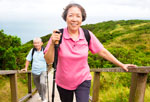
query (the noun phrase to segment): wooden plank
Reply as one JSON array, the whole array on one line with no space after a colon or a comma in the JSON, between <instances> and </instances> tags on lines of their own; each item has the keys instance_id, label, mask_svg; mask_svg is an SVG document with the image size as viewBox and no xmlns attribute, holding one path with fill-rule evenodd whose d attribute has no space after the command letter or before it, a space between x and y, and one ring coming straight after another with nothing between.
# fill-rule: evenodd
<instances>
[{"instance_id":1,"label":"wooden plank","mask_svg":"<svg viewBox=\"0 0 150 102\"><path fill-rule=\"evenodd\" d=\"M135 94L135 102L144 102L144 98L146 85L148 74L142 73L138 73L137 76L137 86Z\"/></svg>"},{"instance_id":2,"label":"wooden plank","mask_svg":"<svg viewBox=\"0 0 150 102\"><path fill-rule=\"evenodd\" d=\"M20 99L19 102L25 102L30 99L32 98L30 97L34 98L31 96L33 96L37 93L37 89L36 88L32 90L32 93L28 94Z\"/></svg>"},{"instance_id":3,"label":"wooden plank","mask_svg":"<svg viewBox=\"0 0 150 102\"><path fill-rule=\"evenodd\" d=\"M19 100L19 102L23 102L28 99L32 96L31 92L30 94L28 94Z\"/></svg>"},{"instance_id":4,"label":"wooden plank","mask_svg":"<svg viewBox=\"0 0 150 102\"><path fill-rule=\"evenodd\" d=\"M15 70L0 70L0 75L5 75L14 74L18 72Z\"/></svg>"},{"instance_id":5,"label":"wooden plank","mask_svg":"<svg viewBox=\"0 0 150 102\"><path fill-rule=\"evenodd\" d=\"M11 95L11 102L18 102L17 89L17 74L10 74L10 81Z\"/></svg>"},{"instance_id":6,"label":"wooden plank","mask_svg":"<svg viewBox=\"0 0 150 102\"><path fill-rule=\"evenodd\" d=\"M134 74L132 78L134 79L132 79L133 83L132 81L131 86L132 87L130 91L130 97L129 102L144 102L144 97L145 93L146 83L148 75L147 73L136 73L138 74Z\"/></svg>"},{"instance_id":7,"label":"wooden plank","mask_svg":"<svg viewBox=\"0 0 150 102\"><path fill-rule=\"evenodd\" d=\"M30 70L26 72L27 71L23 71L19 70L16 72L20 74L26 73L25 74L31 73L31 71Z\"/></svg>"},{"instance_id":8,"label":"wooden plank","mask_svg":"<svg viewBox=\"0 0 150 102\"><path fill-rule=\"evenodd\" d=\"M114 67L116 68L99 68L91 69L91 72L126 72L126 71L119 67ZM127 72L131 72L142 73L150 73L150 66L143 67L141 66L142 67L132 68L127 68L130 70Z\"/></svg>"},{"instance_id":9,"label":"wooden plank","mask_svg":"<svg viewBox=\"0 0 150 102\"><path fill-rule=\"evenodd\" d=\"M132 73L131 81L130 92L129 102L134 102L136 89L137 87L137 73Z\"/></svg>"},{"instance_id":10,"label":"wooden plank","mask_svg":"<svg viewBox=\"0 0 150 102\"><path fill-rule=\"evenodd\" d=\"M29 94L32 93L32 80L31 73L28 73L28 92ZM31 95L31 97L32 97L32 96Z\"/></svg>"},{"instance_id":11,"label":"wooden plank","mask_svg":"<svg viewBox=\"0 0 150 102\"><path fill-rule=\"evenodd\" d=\"M99 95L100 85L100 72L95 72L94 75L93 88L92 102L99 102L98 99L99 99Z\"/></svg>"},{"instance_id":12,"label":"wooden plank","mask_svg":"<svg viewBox=\"0 0 150 102\"><path fill-rule=\"evenodd\" d=\"M0 75L6 75L19 73L21 74L22 73L31 73L31 71L26 71L28 72L17 70L0 70Z\"/></svg>"}]
</instances>

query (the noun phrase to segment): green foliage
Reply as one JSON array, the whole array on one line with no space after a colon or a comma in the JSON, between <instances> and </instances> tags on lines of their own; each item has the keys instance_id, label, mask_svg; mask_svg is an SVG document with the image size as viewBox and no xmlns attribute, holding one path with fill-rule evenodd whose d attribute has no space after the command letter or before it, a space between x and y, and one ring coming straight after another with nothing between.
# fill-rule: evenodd
<instances>
[{"instance_id":1,"label":"green foliage","mask_svg":"<svg viewBox=\"0 0 150 102\"><path fill-rule=\"evenodd\" d=\"M150 40L150 21L148 20L130 20L124 21L126 20L121 20L119 21L111 21L94 24L92 24L84 25L83 28L88 29L93 32L103 45L118 59L122 62L125 63L131 63L135 64L139 66L149 66L150 64L150 46L149 48ZM90 53L89 52L88 61L91 68L107 68L114 67L116 66L100 57L97 55L93 55Z\"/></svg>"},{"instance_id":2,"label":"green foliage","mask_svg":"<svg viewBox=\"0 0 150 102\"><path fill-rule=\"evenodd\" d=\"M135 49L131 50L123 48L108 48L109 51L120 61L127 64L128 63L137 64L135 65L142 66L149 66L150 64L150 58L149 54L139 51L141 50ZM115 67L115 65L102 58L97 55L93 55L90 53L89 52L88 61L91 68L108 68Z\"/></svg>"},{"instance_id":3,"label":"green foliage","mask_svg":"<svg viewBox=\"0 0 150 102\"><path fill-rule=\"evenodd\" d=\"M16 60L19 56L21 44L21 42L20 38L16 37L17 36L12 36L4 34L4 32L2 29L0 32L0 55L1 53L0 60L0 69L5 70L13 69L17 69L17 62Z\"/></svg>"},{"instance_id":4,"label":"green foliage","mask_svg":"<svg viewBox=\"0 0 150 102\"><path fill-rule=\"evenodd\" d=\"M50 39L51 35L52 34L48 34L48 35L41 37L41 38L43 42L44 43L45 43Z\"/></svg>"}]
</instances>

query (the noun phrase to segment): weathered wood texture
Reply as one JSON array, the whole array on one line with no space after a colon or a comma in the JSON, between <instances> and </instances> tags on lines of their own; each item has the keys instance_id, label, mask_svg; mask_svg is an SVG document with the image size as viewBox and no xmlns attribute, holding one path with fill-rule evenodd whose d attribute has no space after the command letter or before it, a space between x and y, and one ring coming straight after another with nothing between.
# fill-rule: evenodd
<instances>
[{"instance_id":1,"label":"weathered wood texture","mask_svg":"<svg viewBox=\"0 0 150 102\"><path fill-rule=\"evenodd\" d=\"M17 74L10 74L10 81L11 95L11 102L18 102L18 96L17 93L18 95L17 90Z\"/></svg>"},{"instance_id":2,"label":"weathered wood texture","mask_svg":"<svg viewBox=\"0 0 150 102\"><path fill-rule=\"evenodd\" d=\"M144 97L145 93L146 83L148 75L147 73L132 73L131 86L130 91L130 95L129 102L144 102Z\"/></svg>"},{"instance_id":3,"label":"weathered wood texture","mask_svg":"<svg viewBox=\"0 0 150 102\"><path fill-rule=\"evenodd\" d=\"M114 67L116 68L97 68L91 69L91 72L126 72L126 71L119 67ZM142 67L132 68L127 68L130 70L128 72L143 73L150 73L150 66L145 66L147 67L143 66L140 66Z\"/></svg>"},{"instance_id":4,"label":"weathered wood texture","mask_svg":"<svg viewBox=\"0 0 150 102\"><path fill-rule=\"evenodd\" d=\"M92 102L98 102L99 97L100 83L100 72L95 72L94 75L93 87L93 91L92 95L93 93L92 98Z\"/></svg>"}]
</instances>

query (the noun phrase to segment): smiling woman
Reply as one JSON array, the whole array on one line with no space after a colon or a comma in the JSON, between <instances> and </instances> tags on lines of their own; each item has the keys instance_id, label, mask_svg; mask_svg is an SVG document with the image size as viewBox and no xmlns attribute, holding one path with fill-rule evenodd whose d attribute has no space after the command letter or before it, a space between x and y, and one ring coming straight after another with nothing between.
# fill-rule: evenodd
<instances>
[{"instance_id":1,"label":"smiling woman","mask_svg":"<svg viewBox=\"0 0 150 102\"><path fill-rule=\"evenodd\" d=\"M57 42L61 40L61 43L60 43L58 52L55 52L56 53L58 53L57 69L56 74L56 79L57 87L59 92L60 98L62 102L72 102L73 100L73 94L75 94L77 102L88 102L89 98L89 92L91 84L91 79L92 79L87 59L88 57L88 50L90 50L93 54L97 54L100 56L122 68L126 71L128 71L127 67L131 66L132 67L136 67L136 65L128 64L124 64L119 61L107 50L103 46L92 32L87 30L89 33L90 38L89 45L86 39L86 36L84 36L84 32L82 28L81 27L82 22L86 19L86 13L84 8L80 5L75 3L70 3L72 4L67 5L62 15L63 19L66 21L67 27L63 30L62 34L55 33L59 30L54 30L52 35L44 51L45 55L46 62L49 64L53 63L54 60L54 48L55 44L59 44Z\"/></svg>"}]
</instances>

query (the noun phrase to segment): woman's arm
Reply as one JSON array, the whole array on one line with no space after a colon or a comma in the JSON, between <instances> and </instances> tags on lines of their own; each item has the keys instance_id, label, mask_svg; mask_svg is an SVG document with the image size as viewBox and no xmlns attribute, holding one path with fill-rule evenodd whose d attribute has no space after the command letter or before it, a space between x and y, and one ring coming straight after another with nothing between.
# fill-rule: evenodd
<instances>
[{"instance_id":1,"label":"woman's arm","mask_svg":"<svg viewBox=\"0 0 150 102\"><path fill-rule=\"evenodd\" d=\"M60 39L60 35L62 35L57 33L58 30L54 30L52 36L51 37L51 41L49 45L48 49L44 56L45 60L46 60L47 64L52 64L54 61L54 55L55 49L54 48L55 44L58 44Z\"/></svg>"},{"instance_id":2,"label":"woman's arm","mask_svg":"<svg viewBox=\"0 0 150 102\"><path fill-rule=\"evenodd\" d=\"M131 67L136 67L136 65L130 64L124 64L122 63L113 56L107 49L103 48L102 50L98 52L98 55L101 56L107 60L118 66L119 66L125 70L128 71L128 69L126 68Z\"/></svg>"},{"instance_id":3,"label":"woman's arm","mask_svg":"<svg viewBox=\"0 0 150 102\"><path fill-rule=\"evenodd\" d=\"M54 44L52 42L49 47L47 52L45 53L44 57L47 63L48 64L52 64L54 61Z\"/></svg>"}]
</instances>

